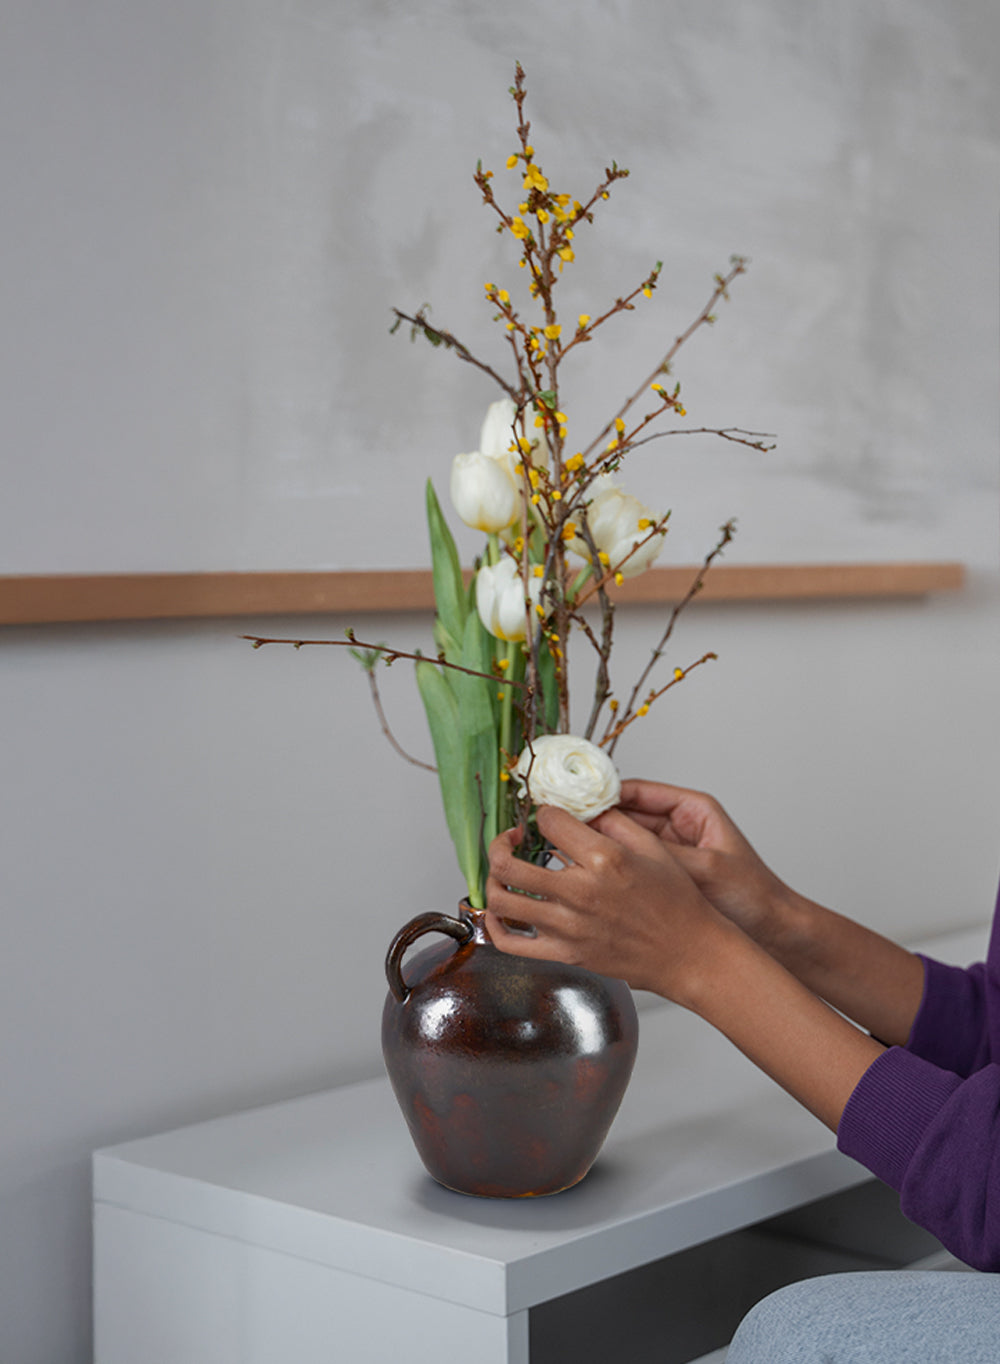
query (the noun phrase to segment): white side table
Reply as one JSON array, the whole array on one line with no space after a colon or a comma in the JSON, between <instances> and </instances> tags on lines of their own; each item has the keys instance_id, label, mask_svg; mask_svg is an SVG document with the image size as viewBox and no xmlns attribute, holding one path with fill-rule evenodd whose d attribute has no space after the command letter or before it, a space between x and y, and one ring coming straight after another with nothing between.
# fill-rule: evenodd
<instances>
[{"instance_id":1,"label":"white side table","mask_svg":"<svg viewBox=\"0 0 1000 1364\"><path fill-rule=\"evenodd\" d=\"M832 1135L698 1019L668 1005L642 1012L639 1062L619 1115L592 1174L575 1189L548 1199L505 1201L471 1199L440 1188L423 1171L386 1080L379 1079L277 1104L101 1151L94 1158L96 1364L441 1364L442 1360L475 1360L477 1364L529 1364L529 1310L554 1298L868 1180L865 1170L836 1151ZM945 959L969 960L982 950L983 931L933 944Z\"/></svg>"}]
</instances>

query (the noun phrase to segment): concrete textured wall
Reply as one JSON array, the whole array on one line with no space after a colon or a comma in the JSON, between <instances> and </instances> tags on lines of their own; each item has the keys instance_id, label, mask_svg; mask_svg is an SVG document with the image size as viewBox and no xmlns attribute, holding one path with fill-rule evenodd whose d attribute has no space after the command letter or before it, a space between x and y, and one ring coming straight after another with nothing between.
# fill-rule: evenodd
<instances>
[{"instance_id":1,"label":"concrete textured wall","mask_svg":"<svg viewBox=\"0 0 1000 1364\"><path fill-rule=\"evenodd\" d=\"M479 155L501 168L511 135L506 90L515 58L527 65L538 142L575 187L613 156L632 168L571 288L613 294L662 258L668 284L581 376L576 409L585 421L598 378L615 394L638 355L701 303L712 273L735 249L753 257L751 273L683 376L699 418L778 431L775 455L682 448L642 465L636 489L675 508L674 561L693 560L720 519L737 514L742 533L729 561L956 556L971 565L967 591L926 601L697 607L677 635L680 662L713 647L721 656L652 713L621 766L716 791L782 874L799 887L904 940L987 917L998 871L997 228L1000 203L1000 17L989 3L699 4L368 3L42 0L5 16L0 75L6 146L0 239L3 447L0 572L416 564L424 560L419 485L474 441L489 389L447 358L386 335L387 308L429 302L459 330L482 328L481 283L505 269L467 176ZM77 1364L90 1358L88 1152L97 1146L377 1072L383 948L402 920L461 893L432 779L398 760L381 738L359 673L334 651L252 651L236 638L252 621L7 629L0 658L3 741L0 1000L0 1360ZM429 748L411 679L401 666L386 678L386 699L402 741L425 756ZM656 611L623 612L616 666L627 680L656 635ZM406 616L353 620L359 636L422 643L428 623ZM345 621L260 621L274 634L337 635Z\"/></svg>"}]
</instances>

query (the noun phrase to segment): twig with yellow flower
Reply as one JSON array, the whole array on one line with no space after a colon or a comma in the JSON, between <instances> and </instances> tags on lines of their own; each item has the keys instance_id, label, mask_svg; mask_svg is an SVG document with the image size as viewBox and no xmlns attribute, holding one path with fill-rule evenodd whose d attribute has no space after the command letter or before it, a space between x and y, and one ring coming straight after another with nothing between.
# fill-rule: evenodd
<instances>
[{"instance_id":1,"label":"twig with yellow flower","mask_svg":"<svg viewBox=\"0 0 1000 1364\"><path fill-rule=\"evenodd\" d=\"M716 275L708 303L672 341L639 386L622 400L589 443L568 445L570 421L559 395L563 365L615 317L651 299L661 279L662 262L595 316L580 312L571 326L562 324L555 301L564 270L576 261L576 233L589 225L628 171L612 162L589 197L582 200L554 189L538 160L525 114L525 75L519 64L510 92L515 105L517 145L505 165L521 179L516 206L505 207L494 186L495 174L479 164L473 177L501 235L518 243L517 266L527 287L487 282L483 288L495 322L502 326L513 373L505 376L448 330L431 323L426 305L413 314L394 308L393 331L408 323L412 335L449 350L492 380L505 396L490 406L475 452L456 456L451 471L450 497L462 521L487 535L470 589L463 582L456 546L430 482L426 496L435 592L435 659L372 645L360 660L371 676L379 659L415 658L417 680L431 729L446 816L474 906L483 904L487 847L495 832L528 815L536 753L546 744L546 773L553 743L565 741L564 765L575 783L584 769L598 771L601 808L613 801L614 769L609 757L621 735L662 695L716 655L708 652L657 688L646 684L665 651L680 613L700 590L705 573L733 536L733 522L727 523L684 598L673 607L665 631L622 710L613 692L610 668L614 634L614 607L609 588L647 569L662 548L671 513L653 513L613 479L629 452L665 435L710 434L759 450L771 449L770 436L735 427L661 427L664 416L686 417L679 380L667 385L676 355L697 331L714 323L717 309L748 262L733 256L728 273ZM582 739L570 735L569 638L576 630L595 654L593 699ZM592 743L606 706L610 713L597 746ZM599 607L599 624L585 613L590 605ZM529 855L539 855L541 845L528 839ZM652 393L649 410L636 409Z\"/></svg>"}]
</instances>

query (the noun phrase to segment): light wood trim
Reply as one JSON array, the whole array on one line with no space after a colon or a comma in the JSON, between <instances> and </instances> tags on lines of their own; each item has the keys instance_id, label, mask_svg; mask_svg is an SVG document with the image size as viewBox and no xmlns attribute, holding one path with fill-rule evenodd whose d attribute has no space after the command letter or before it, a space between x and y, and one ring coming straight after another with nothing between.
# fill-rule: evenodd
<instances>
[{"instance_id":1,"label":"light wood trim","mask_svg":"<svg viewBox=\"0 0 1000 1364\"><path fill-rule=\"evenodd\" d=\"M238 572L15 576L0 576L0 625L212 617L372 613L429 609L434 603L429 569L355 572ZM731 601L916 596L963 587L964 566L953 562L716 566L706 575L702 600ZM673 602L685 594L697 570L692 567L654 568L613 591L619 602Z\"/></svg>"}]
</instances>

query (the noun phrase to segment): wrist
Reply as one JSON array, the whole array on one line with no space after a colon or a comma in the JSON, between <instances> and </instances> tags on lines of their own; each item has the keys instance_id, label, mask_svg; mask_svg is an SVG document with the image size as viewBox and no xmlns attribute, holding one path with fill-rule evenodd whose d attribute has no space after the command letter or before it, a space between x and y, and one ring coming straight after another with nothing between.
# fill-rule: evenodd
<instances>
[{"instance_id":1,"label":"wrist","mask_svg":"<svg viewBox=\"0 0 1000 1364\"><path fill-rule=\"evenodd\" d=\"M686 968L674 981L669 997L685 1008L711 1022L714 1009L720 999L739 979L741 964L747 951L757 954L760 950L742 930L722 915L714 913L701 935L698 946Z\"/></svg>"},{"instance_id":2,"label":"wrist","mask_svg":"<svg viewBox=\"0 0 1000 1364\"><path fill-rule=\"evenodd\" d=\"M812 926L817 905L777 880L768 900L768 912L761 931L755 937L759 944L778 959L795 956L812 937Z\"/></svg>"}]
</instances>

